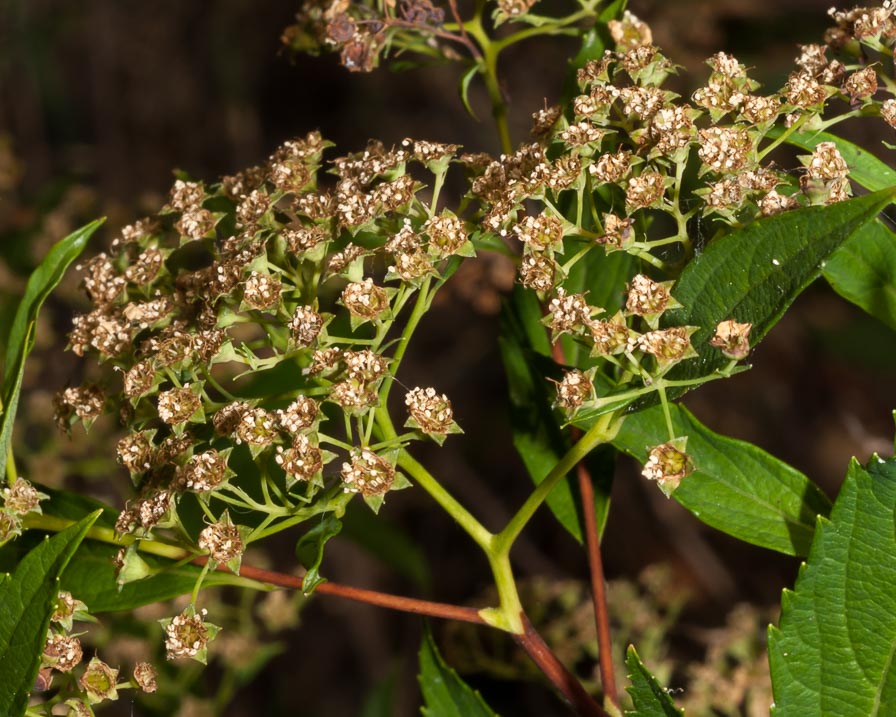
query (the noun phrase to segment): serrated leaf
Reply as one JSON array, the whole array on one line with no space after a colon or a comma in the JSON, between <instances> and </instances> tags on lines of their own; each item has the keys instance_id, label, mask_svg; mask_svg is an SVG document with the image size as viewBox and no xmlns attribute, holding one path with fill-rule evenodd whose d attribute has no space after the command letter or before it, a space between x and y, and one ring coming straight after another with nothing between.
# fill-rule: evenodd
<instances>
[{"instance_id":1,"label":"serrated leaf","mask_svg":"<svg viewBox=\"0 0 896 717\"><path fill-rule=\"evenodd\" d=\"M512 409L511 418L514 445L535 484L542 482L569 448L569 442L563 435L551 410L547 379L548 371L556 371L556 366L550 358L550 346L535 295L518 287L502 311L500 347L508 383ZM547 505L560 523L578 541L582 543L581 504L575 479L568 477L559 482L547 497ZM598 532L602 532L607 516L612 479L613 455L598 451L589 456L588 465L594 485L594 503Z\"/></svg>"},{"instance_id":2,"label":"serrated leaf","mask_svg":"<svg viewBox=\"0 0 896 717\"><path fill-rule=\"evenodd\" d=\"M307 594L312 592L316 586L326 580L318 573L323 557L324 548L327 541L338 534L342 528L342 522L331 513L326 513L321 516L320 522L307 531L298 541L295 548L296 556L307 571L303 579L303 591Z\"/></svg>"},{"instance_id":3,"label":"serrated leaf","mask_svg":"<svg viewBox=\"0 0 896 717\"><path fill-rule=\"evenodd\" d=\"M843 297L890 326L896 329L896 235L879 220L864 227L834 252L824 266L823 275L835 291ZM795 133L787 137L788 143L811 152L820 142L834 142L850 169L849 178L870 191L876 191L896 185L896 171L873 154L850 142L829 133Z\"/></svg>"},{"instance_id":4,"label":"serrated leaf","mask_svg":"<svg viewBox=\"0 0 896 717\"><path fill-rule=\"evenodd\" d=\"M95 513L42 542L22 558L12 575L7 574L0 584L0 666L0 714L12 717L24 714L29 694L33 687L54 605L59 589L59 578L78 546L97 517Z\"/></svg>"},{"instance_id":5,"label":"serrated leaf","mask_svg":"<svg viewBox=\"0 0 896 717\"><path fill-rule=\"evenodd\" d=\"M634 647L630 645L627 650L626 663L629 672L628 676L631 684L627 689L632 699L635 709L624 713L633 717L681 717L685 711L676 707L673 700L668 693L642 663Z\"/></svg>"},{"instance_id":6,"label":"serrated leaf","mask_svg":"<svg viewBox=\"0 0 896 717\"><path fill-rule=\"evenodd\" d=\"M29 278L24 294L18 306L9 334L5 354L2 391L2 421L0 425L0 475L4 474L24 372L25 361L33 346L34 326L43 303L62 278L67 268L81 254L89 239L106 219L99 219L81 228L55 244Z\"/></svg>"},{"instance_id":7,"label":"serrated leaf","mask_svg":"<svg viewBox=\"0 0 896 717\"><path fill-rule=\"evenodd\" d=\"M753 323L749 341L754 347L777 322L796 297L817 277L830 254L873 218L896 197L896 189L890 189L826 206L799 209L762 219L711 242L705 251L686 266L672 292L683 308L667 311L663 326L700 326L691 339L699 357L681 363L670 371L669 379L684 380L710 376L729 362L719 350L709 345L717 325L727 319ZM658 401L655 393L642 406Z\"/></svg>"},{"instance_id":8,"label":"serrated leaf","mask_svg":"<svg viewBox=\"0 0 896 717\"><path fill-rule=\"evenodd\" d=\"M896 576L894 514L896 507L896 460L873 458L865 468L853 460L829 520L820 519L808 560L801 569L793 592L784 591L780 628L769 629L769 654L775 704L773 714L779 717L802 717L806 715L836 715L840 717L871 717L896 714Z\"/></svg>"},{"instance_id":9,"label":"serrated leaf","mask_svg":"<svg viewBox=\"0 0 896 717\"><path fill-rule=\"evenodd\" d=\"M419 664L420 670L418 678L423 696L424 704L420 713L426 717L496 717L496 713L489 708L479 693L467 685L443 660L436 647L430 631L426 628L419 653Z\"/></svg>"},{"instance_id":10,"label":"serrated leaf","mask_svg":"<svg viewBox=\"0 0 896 717\"><path fill-rule=\"evenodd\" d=\"M830 513L830 502L821 490L803 474L752 444L716 434L701 423L682 406L672 403L669 407L675 436L687 436L687 452L694 462L695 471L685 478L671 496L703 522L743 541L790 555L807 555L811 545L817 516ZM668 433L661 405L627 416L613 441L615 446L644 463L650 448L668 441Z\"/></svg>"}]
</instances>

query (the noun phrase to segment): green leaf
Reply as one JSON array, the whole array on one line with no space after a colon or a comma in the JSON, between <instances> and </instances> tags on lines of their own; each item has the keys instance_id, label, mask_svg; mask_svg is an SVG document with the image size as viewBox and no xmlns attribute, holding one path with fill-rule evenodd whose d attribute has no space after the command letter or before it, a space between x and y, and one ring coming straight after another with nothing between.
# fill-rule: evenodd
<instances>
[{"instance_id":1,"label":"green leaf","mask_svg":"<svg viewBox=\"0 0 896 717\"><path fill-rule=\"evenodd\" d=\"M342 523L332 513L326 513L321 518L320 522L305 533L298 541L295 548L296 556L307 571L303 581L303 591L307 594L312 592L316 586L326 580L318 573L323 557L324 548L327 541L338 534L342 528Z\"/></svg>"},{"instance_id":2,"label":"green leaf","mask_svg":"<svg viewBox=\"0 0 896 717\"><path fill-rule=\"evenodd\" d=\"M664 326L700 326L691 339L699 357L681 363L670 371L669 379L684 380L708 377L728 363L720 350L709 345L717 325L727 319L753 323L749 341L754 347L777 322L796 297L819 275L823 264L834 250L877 215L896 195L893 188L827 206L803 208L762 219L711 242L704 252L686 266L672 292L683 308L670 311L665 315ZM658 401L655 393L643 405Z\"/></svg>"},{"instance_id":3,"label":"green leaf","mask_svg":"<svg viewBox=\"0 0 896 717\"><path fill-rule=\"evenodd\" d=\"M59 578L73 554L98 515L93 514L46 540L22 558L12 575L6 574L0 584L0 666L0 715L24 715L29 694L33 687L59 587Z\"/></svg>"},{"instance_id":4,"label":"green leaf","mask_svg":"<svg viewBox=\"0 0 896 717\"><path fill-rule=\"evenodd\" d=\"M99 219L74 232L54 245L41 263L32 273L27 283L25 292L17 309L9 334L5 354L2 391L2 422L0 426L0 475L4 475L24 372L25 361L33 346L34 338L34 326L43 303L60 281L68 266L81 254L89 239L106 219Z\"/></svg>"},{"instance_id":5,"label":"green leaf","mask_svg":"<svg viewBox=\"0 0 896 717\"><path fill-rule=\"evenodd\" d=\"M469 69L465 71L460 80L458 88L462 102L469 115L475 120L479 121L469 101L469 88L473 78L479 73L480 68L479 64L473 64Z\"/></svg>"},{"instance_id":6,"label":"green leaf","mask_svg":"<svg viewBox=\"0 0 896 717\"><path fill-rule=\"evenodd\" d=\"M632 683L627 689L632 699L635 709L625 713L634 717L681 717L685 710L677 708L668 693L642 663L634 647L630 645L627 651L626 662L629 672L629 679Z\"/></svg>"},{"instance_id":7,"label":"green leaf","mask_svg":"<svg viewBox=\"0 0 896 717\"><path fill-rule=\"evenodd\" d=\"M419 654L420 672L418 676L424 702L421 712L425 717L495 717L496 713L488 707L478 692L469 687L443 660L436 647L430 631L426 628Z\"/></svg>"},{"instance_id":8,"label":"green leaf","mask_svg":"<svg viewBox=\"0 0 896 717\"><path fill-rule=\"evenodd\" d=\"M348 538L425 591L430 588L431 578L428 562L424 553L415 541L402 529L381 516L377 516L356 500L348 504L342 519L342 535Z\"/></svg>"},{"instance_id":9,"label":"green leaf","mask_svg":"<svg viewBox=\"0 0 896 717\"><path fill-rule=\"evenodd\" d=\"M889 326L896 329L896 235L879 220L866 225L835 251L824 266L824 277L838 294Z\"/></svg>"},{"instance_id":10,"label":"green leaf","mask_svg":"<svg viewBox=\"0 0 896 717\"><path fill-rule=\"evenodd\" d=\"M557 365L549 358L551 349L535 294L516 287L513 295L503 308L500 347L508 383L512 410L511 421L514 445L533 481L537 484L543 480L568 450L569 444L560 429L550 407L547 378L557 372ZM570 476L559 482L547 497L547 505L560 523L578 541L582 543L581 504L576 483ZM594 483L594 505L599 533L603 530L608 512L613 470L613 457L604 451L592 453L587 464Z\"/></svg>"},{"instance_id":11,"label":"green leaf","mask_svg":"<svg viewBox=\"0 0 896 717\"><path fill-rule=\"evenodd\" d=\"M817 515L827 516L830 511L830 502L821 490L803 474L750 443L722 436L711 431L682 406L673 404L669 406L675 436L688 436L687 451L695 465L695 471L682 480L671 496L705 523L741 540L790 555L807 555L812 541ZM661 405L627 416L612 443L618 448L644 463L650 448L669 440Z\"/></svg>"},{"instance_id":12,"label":"green leaf","mask_svg":"<svg viewBox=\"0 0 896 717\"><path fill-rule=\"evenodd\" d=\"M593 59L600 59L606 49L612 49L615 45L607 28L607 21L620 18L627 4L627 0L612 0L600 10L597 16L597 22L586 32L582 34L581 45L578 52L570 61L564 82L561 100L561 105L567 106L579 92L576 78L577 70Z\"/></svg>"},{"instance_id":13,"label":"green leaf","mask_svg":"<svg viewBox=\"0 0 896 717\"><path fill-rule=\"evenodd\" d=\"M781 717L822 714L843 717L864 717L896 714L896 594L896 535L894 531L894 511L896 507L896 459L884 460L874 456L865 468L853 460L829 520L821 518L807 563L802 566L793 591L783 591L780 628L769 628L769 653L775 703L774 715Z\"/></svg>"},{"instance_id":14,"label":"green leaf","mask_svg":"<svg viewBox=\"0 0 896 717\"><path fill-rule=\"evenodd\" d=\"M890 326L896 329L896 235L879 221L864 227L834 252L824 266L823 275L838 294ZM872 192L896 185L896 171L873 154L850 142L831 134L822 133L795 133L787 138L787 142L811 152L819 142L834 142L850 169L849 178ZM779 135L784 131L779 128L773 136Z\"/></svg>"}]
</instances>

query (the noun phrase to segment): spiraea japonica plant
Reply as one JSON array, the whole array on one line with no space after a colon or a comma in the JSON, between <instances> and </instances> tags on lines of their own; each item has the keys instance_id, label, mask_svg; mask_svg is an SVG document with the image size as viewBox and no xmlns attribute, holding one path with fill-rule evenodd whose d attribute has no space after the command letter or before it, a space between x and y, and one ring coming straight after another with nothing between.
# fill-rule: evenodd
<instances>
[{"instance_id":1,"label":"spiraea japonica plant","mask_svg":"<svg viewBox=\"0 0 896 717\"><path fill-rule=\"evenodd\" d=\"M3 714L91 714L125 689L156 690L156 668L147 662L113 667L99 653L87 661L79 638L86 618L188 595L177 612L162 616L154 635L169 657L206 661L215 652L217 585L339 597L509 633L577 715L677 714L673 700L629 647L627 696L618 690L599 540L607 519L614 455L627 453L643 463L643 478L720 532L763 548L807 558L793 591L785 591L779 625L770 629L768 646L776 715L885 715L896 709L889 663L896 635L893 511L896 506L896 462L883 458L852 464L834 506L809 478L749 443L714 434L676 401L688 391L746 370L752 351L802 291L821 275L847 300L895 327L896 238L883 212L896 195L896 175L881 159L829 130L845 121L896 127L895 4L830 12L833 23L821 44L803 45L784 87L762 89L736 57L721 52L709 58L704 85L687 98L665 88L680 69L653 44L651 29L617 2L583 1L567 15L548 17L527 1L477 2L466 20L453 0L444 8L425 0L385 3L312 0L282 37L294 51L336 51L347 70L368 71L394 56L418 55L462 64L461 97L480 79L491 97L501 154L466 154L458 145L410 138L394 148L373 140L361 151L345 154L316 132L279 146L266 162L210 184L179 177L158 213L121 230L108 248L79 264L91 310L75 319L68 348L100 366L93 381L59 390L55 416L62 431L79 431L110 412L123 428L114 453L133 486L127 503L111 509L73 491L50 491L16 470L10 442L24 366L40 305L101 223L90 225L58 243L28 284L6 350L2 452L7 478L0 520L6 563L17 566L0 588L0 693ZM505 525L491 531L415 457L418 442L436 442L447 452L465 438L436 374L422 385L405 385L402 366L416 329L460 266L497 252L516 262L516 282L502 309L501 349L510 393L514 442L535 487ZM481 550L494 578L494 602L470 607L397 596L326 581L321 562L351 500L387 512L391 492L408 488L439 505ZM530 621L511 557L515 541L544 503L579 542L591 569L600 679L597 690L557 657ZM538 35L559 35L580 43L562 103L534 112L531 137L513 145L497 69L504 49ZM420 681L427 715L491 715L491 709L445 664L428 634L420 653ZM243 554L279 532L292 536L302 568L262 569ZM451 173L463 181L461 195L444 189ZM796 147L799 167L781 149Z\"/></svg>"}]
</instances>

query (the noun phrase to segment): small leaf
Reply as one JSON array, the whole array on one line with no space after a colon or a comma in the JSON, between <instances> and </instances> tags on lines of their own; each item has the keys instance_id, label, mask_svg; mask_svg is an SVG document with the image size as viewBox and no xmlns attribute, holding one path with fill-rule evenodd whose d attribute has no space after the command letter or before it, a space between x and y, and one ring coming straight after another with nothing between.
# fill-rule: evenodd
<instances>
[{"instance_id":1,"label":"small leaf","mask_svg":"<svg viewBox=\"0 0 896 717\"><path fill-rule=\"evenodd\" d=\"M478 692L469 687L443 660L436 647L430 631L426 628L419 654L420 672L418 676L424 702L421 712L425 717L496 717L496 713L488 707Z\"/></svg>"},{"instance_id":2,"label":"small leaf","mask_svg":"<svg viewBox=\"0 0 896 717\"><path fill-rule=\"evenodd\" d=\"M793 592L783 591L780 628L769 628L769 652L776 716L833 715L840 717L863 717L896 714L896 665L892 659L896 648L896 535L894 531L894 511L896 507L896 460L873 457L865 468L853 460L829 520L821 518L807 562L802 566Z\"/></svg>"},{"instance_id":3,"label":"small leaf","mask_svg":"<svg viewBox=\"0 0 896 717\"><path fill-rule=\"evenodd\" d=\"M89 239L106 219L99 219L81 228L55 244L29 278L24 294L19 304L9 333L5 356L2 391L2 422L0 426L0 475L4 474L24 372L25 361L33 346L34 338L34 326L43 303L60 281L69 265L81 254Z\"/></svg>"},{"instance_id":4,"label":"small leaf","mask_svg":"<svg viewBox=\"0 0 896 717\"><path fill-rule=\"evenodd\" d=\"M685 710L677 708L668 693L642 663L634 647L630 645L627 651L626 662L629 672L629 678L632 684L627 689L632 699L635 709L630 711L626 711L626 715L630 715L634 717L681 717Z\"/></svg>"},{"instance_id":5,"label":"small leaf","mask_svg":"<svg viewBox=\"0 0 896 717\"><path fill-rule=\"evenodd\" d=\"M804 475L750 443L722 436L711 431L682 406L673 403L669 407L675 435L688 437L687 452L695 466L695 471L683 479L671 496L705 523L743 541L791 555L807 555L812 541L817 515L828 515L831 504L822 491ZM668 433L661 405L627 416L613 442L615 446L643 463L650 448L668 441Z\"/></svg>"},{"instance_id":6,"label":"small leaf","mask_svg":"<svg viewBox=\"0 0 896 717\"><path fill-rule=\"evenodd\" d=\"M324 546L328 540L340 533L343 524L333 514L328 513L323 515L319 523L306 532L298 541L295 549L297 557L307 571L303 581L303 591L308 595L318 585L326 580L318 573L323 558Z\"/></svg>"},{"instance_id":7,"label":"small leaf","mask_svg":"<svg viewBox=\"0 0 896 717\"><path fill-rule=\"evenodd\" d=\"M473 78L480 72L480 64L473 64L469 69L465 71L460 80L458 88L462 102L469 115L475 120L479 121L469 101L469 88Z\"/></svg>"},{"instance_id":8,"label":"small leaf","mask_svg":"<svg viewBox=\"0 0 896 717\"><path fill-rule=\"evenodd\" d=\"M24 715L29 694L33 687L59 587L59 577L99 513L94 513L52 537L45 539L21 559L12 575L7 574L0 582L0 666L0 715Z\"/></svg>"}]
</instances>

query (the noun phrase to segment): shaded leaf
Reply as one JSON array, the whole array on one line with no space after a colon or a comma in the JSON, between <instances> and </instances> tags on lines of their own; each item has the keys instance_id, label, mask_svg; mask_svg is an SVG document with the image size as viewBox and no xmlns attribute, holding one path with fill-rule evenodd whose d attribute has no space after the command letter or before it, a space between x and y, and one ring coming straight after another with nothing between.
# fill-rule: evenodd
<instances>
[{"instance_id":1,"label":"shaded leaf","mask_svg":"<svg viewBox=\"0 0 896 717\"><path fill-rule=\"evenodd\" d=\"M626 688L632 699L635 710L626 711L626 715L631 715L635 717L680 717L684 714L684 710L677 708L668 693L642 663L634 647L630 645L627 650L626 663L629 673L630 686Z\"/></svg>"},{"instance_id":2,"label":"shaded leaf","mask_svg":"<svg viewBox=\"0 0 896 717\"><path fill-rule=\"evenodd\" d=\"M460 80L458 88L462 102L469 115L478 122L478 118L473 110L469 100L469 89L473 78L479 73L480 68L479 64L475 64L465 71Z\"/></svg>"},{"instance_id":3,"label":"shaded leaf","mask_svg":"<svg viewBox=\"0 0 896 717\"><path fill-rule=\"evenodd\" d=\"M4 474L24 372L25 361L33 346L33 330L40 310L45 300L58 284L70 264L81 254L89 239L106 219L99 219L81 228L55 244L29 278L24 294L18 306L9 334L5 354L2 393L2 422L0 426L0 475Z\"/></svg>"},{"instance_id":4,"label":"shaded leaf","mask_svg":"<svg viewBox=\"0 0 896 717\"><path fill-rule=\"evenodd\" d=\"M669 406L675 436L688 436L687 451L695 465L695 471L682 480L671 496L705 523L743 541L791 555L807 555L812 541L817 516L830 513L830 502L821 490L803 474L752 444L713 433L682 406L673 404ZM644 463L650 448L668 441L668 433L661 405L627 416L613 442L616 447Z\"/></svg>"},{"instance_id":5,"label":"shaded leaf","mask_svg":"<svg viewBox=\"0 0 896 717\"><path fill-rule=\"evenodd\" d=\"M436 647L429 628L425 632L419 654L419 662L420 670L418 678L423 696L424 705L420 712L427 717L495 717L496 713L488 707L478 692L469 687L443 660Z\"/></svg>"},{"instance_id":6,"label":"shaded leaf","mask_svg":"<svg viewBox=\"0 0 896 717\"><path fill-rule=\"evenodd\" d=\"M303 535L297 542L295 550L297 558L307 571L303 579L303 591L307 594L313 591L316 586L326 580L319 573L320 565L323 559L324 548L327 541L338 534L342 528L342 522L331 513L327 513L322 516L320 521Z\"/></svg>"},{"instance_id":7,"label":"shaded leaf","mask_svg":"<svg viewBox=\"0 0 896 717\"><path fill-rule=\"evenodd\" d=\"M22 558L11 575L7 573L0 583L0 666L0 714L14 716L24 714L37 673L52 613L59 589L59 578L80 543L99 514L92 514L52 537L48 537Z\"/></svg>"},{"instance_id":8,"label":"shaded leaf","mask_svg":"<svg viewBox=\"0 0 896 717\"><path fill-rule=\"evenodd\" d=\"M896 665L893 658L896 647L896 576L894 518L896 507L896 460L873 458L865 468L853 460L829 520L821 518L807 563L802 566L794 590L783 592L780 628L769 628L769 653L775 705L772 713L778 716L828 715L864 717L896 714Z\"/></svg>"}]
</instances>

